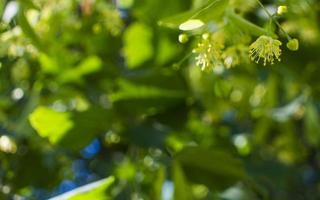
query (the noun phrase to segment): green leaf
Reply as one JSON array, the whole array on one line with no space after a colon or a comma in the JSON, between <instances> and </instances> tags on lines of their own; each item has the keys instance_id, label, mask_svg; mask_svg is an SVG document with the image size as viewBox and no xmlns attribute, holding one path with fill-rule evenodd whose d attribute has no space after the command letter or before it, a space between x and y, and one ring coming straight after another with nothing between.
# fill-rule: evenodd
<instances>
[{"instance_id":1,"label":"green leaf","mask_svg":"<svg viewBox=\"0 0 320 200\"><path fill-rule=\"evenodd\" d=\"M82 61L79 66L65 70L63 73L61 73L58 79L59 81L63 83L72 82L81 82L83 76L99 71L101 68L102 63L100 59L98 57L94 56L90 56Z\"/></svg>"},{"instance_id":2,"label":"green leaf","mask_svg":"<svg viewBox=\"0 0 320 200\"><path fill-rule=\"evenodd\" d=\"M207 185L207 186L217 190L221 190L226 188L245 178L245 171L241 161L234 158L229 154L225 152L217 150L210 150L204 149L200 147L187 147L181 151L175 156L175 160L180 163L185 173L189 180L198 183Z\"/></svg>"},{"instance_id":3,"label":"green leaf","mask_svg":"<svg viewBox=\"0 0 320 200\"><path fill-rule=\"evenodd\" d=\"M156 177L153 185L153 199L157 200L161 200L162 198L162 191L163 185L166 179L166 172L165 167L161 166L157 171Z\"/></svg>"},{"instance_id":4,"label":"green leaf","mask_svg":"<svg viewBox=\"0 0 320 200\"><path fill-rule=\"evenodd\" d=\"M73 128L65 134L63 138L59 142L58 144L64 147L72 150L77 151L81 149L85 146L89 144L95 137L105 131L109 128L113 118L111 112L100 107L96 106L97 107L90 107L88 110L80 112L72 112L72 120L74 124Z\"/></svg>"},{"instance_id":5,"label":"green leaf","mask_svg":"<svg viewBox=\"0 0 320 200\"><path fill-rule=\"evenodd\" d=\"M2 19L2 17L4 9L6 2L7 1L0 1L0 19Z\"/></svg>"},{"instance_id":6,"label":"green leaf","mask_svg":"<svg viewBox=\"0 0 320 200\"><path fill-rule=\"evenodd\" d=\"M67 112L58 112L46 107L41 106L37 108L30 114L29 118L31 125L38 133L41 137L49 138L47 139L53 144L55 144L63 138L66 133L70 130L71 130L74 125L71 119L71 114Z\"/></svg>"},{"instance_id":7,"label":"green leaf","mask_svg":"<svg viewBox=\"0 0 320 200\"><path fill-rule=\"evenodd\" d=\"M184 97L184 93L181 91L171 90L157 87L153 86L141 85L137 85L123 79L119 79L118 81L119 91L116 92L110 95L110 100L113 102L124 100L133 99L148 99L167 98L180 98Z\"/></svg>"},{"instance_id":8,"label":"green leaf","mask_svg":"<svg viewBox=\"0 0 320 200\"><path fill-rule=\"evenodd\" d=\"M192 200L193 199L192 197L191 188L189 185L188 181L187 181L183 170L178 162L174 162L173 165L172 174L173 172L174 190L174 199Z\"/></svg>"},{"instance_id":9,"label":"green leaf","mask_svg":"<svg viewBox=\"0 0 320 200\"><path fill-rule=\"evenodd\" d=\"M185 12L166 18L159 21L159 25L171 28L178 28L181 24L185 23L189 20L194 19L200 20L205 23L209 22L210 21L219 21L225 10L229 2L229 0L209 0L206 4L198 9L193 10Z\"/></svg>"},{"instance_id":10,"label":"green leaf","mask_svg":"<svg viewBox=\"0 0 320 200\"><path fill-rule=\"evenodd\" d=\"M35 9L40 10L40 8L31 0L18 0L20 4L24 6L26 8Z\"/></svg>"},{"instance_id":11,"label":"green leaf","mask_svg":"<svg viewBox=\"0 0 320 200\"><path fill-rule=\"evenodd\" d=\"M152 46L153 33L151 28L144 24L140 23L135 23L128 27L128 28L124 34L124 54L129 68L133 69L138 67L148 60L153 56L154 52L153 45Z\"/></svg>"},{"instance_id":12,"label":"green leaf","mask_svg":"<svg viewBox=\"0 0 320 200\"><path fill-rule=\"evenodd\" d=\"M269 35L271 34L266 30L252 23L239 15L238 15L233 12L229 12L228 15L228 17L231 23L232 23L238 27L242 29L243 32L246 32L254 36Z\"/></svg>"},{"instance_id":13,"label":"green leaf","mask_svg":"<svg viewBox=\"0 0 320 200\"><path fill-rule=\"evenodd\" d=\"M115 181L115 179L112 175L111 177L101 180L91 183L75 189L73 190L58 196L51 199L50 200L101 200L111 200L112 198L110 194L106 192L113 184Z\"/></svg>"},{"instance_id":14,"label":"green leaf","mask_svg":"<svg viewBox=\"0 0 320 200\"><path fill-rule=\"evenodd\" d=\"M313 103L309 102L306 106L305 116L304 123L306 136L307 140L311 145L318 146L320 141L320 120L318 112L315 105Z\"/></svg>"},{"instance_id":15,"label":"green leaf","mask_svg":"<svg viewBox=\"0 0 320 200\"><path fill-rule=\"evenodd\" d=\"M18 21L19 25L21 28L24 34L30 39L34 46L38 48L41 51L45 51L45 50L42 43L41 43L40 39L31 26L27 19L25 15L25 9L23 5L21 5L18 15Z\"/></svg>"},{"instance_id":16,"label":"green leaf","mask_svg":"<svg viewBox=\"0 0 320 200\"><path fill-rule=\"evenodd\" d=\"M38 58L42 71L45 73L51 74L55 74L59 72L60 70L59 64L54 58L49 56L49 55L42 53L40 53Z\"/></svg>"},{"instance_id":17,"label":"green leaf","mask_svg":"<svg viewBox=\"0 0 320 200\"><path fill-rule=\"evenodd\" d=\"M106 121L111 121L110 115L107 111L101 108L97 107L92 107L85 111L81 112L59 112L47 107L41 106L37 108L30 114L29 119L31 126L36 130L38 134L42 137L48 138L49 142L55 145L59 145L69 149L77 151L82 148L90 142L98 134L105 130L109 125Z\"/></svg>"}]
</instances>

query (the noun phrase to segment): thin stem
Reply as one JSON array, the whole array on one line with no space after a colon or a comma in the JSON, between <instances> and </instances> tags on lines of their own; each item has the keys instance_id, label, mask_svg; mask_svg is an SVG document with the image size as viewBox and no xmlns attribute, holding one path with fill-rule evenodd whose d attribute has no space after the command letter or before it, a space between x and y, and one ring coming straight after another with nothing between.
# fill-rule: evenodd
<instances>
[{"instance_id":1,"label":"thin stem","mask_svg":"<svg viewBox=\"0 0 320 200\"><path fill-rule=\"evenodd\" d=\"M289 34L282 28L280 24L274 17L274 16L269 13L269 12L260 1L261 0L256 0L261 7L272 20L279 28L284 34L290 42L291 38Z\"/></svg>"}]
</instances>

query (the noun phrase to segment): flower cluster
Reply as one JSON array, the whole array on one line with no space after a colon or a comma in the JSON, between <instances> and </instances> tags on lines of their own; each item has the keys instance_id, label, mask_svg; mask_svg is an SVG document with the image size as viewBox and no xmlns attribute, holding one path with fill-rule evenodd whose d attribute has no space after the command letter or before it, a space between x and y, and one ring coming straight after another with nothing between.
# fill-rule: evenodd
<instances>
[{"instance_id":1,"label":"flower cluster","mask_svg":"<svg viewBox=\"0 0 320 200\"><path fill-rule=\"evenodd\" d=\"M272 64L274 64L275 59L279 61L280 61L281 50L280 47L282 44L280 41L268 36L262 35L255 42L250 45L249 50L251 60L256 62L257 64L262 59L265 66L269 61Z\"/></svg>"},{"instance_id":2,"label":"flower cluster","mask_svg":"<svg viewBox=\"0 0 320 200\"><path fill-rule=\"evenodd\" d=\"M224 48L223 39L220 35L216 34L211 35L207 33L206 33L202 35L202 40L198 43L196 48L193 51L194 54L197 54L196 58L196 65L200 67L203 70L211 69L211 67L216 67L214 66L222 65L222 60L221 62L222 56L222 49Z\"/></svg>"}]
</instances>

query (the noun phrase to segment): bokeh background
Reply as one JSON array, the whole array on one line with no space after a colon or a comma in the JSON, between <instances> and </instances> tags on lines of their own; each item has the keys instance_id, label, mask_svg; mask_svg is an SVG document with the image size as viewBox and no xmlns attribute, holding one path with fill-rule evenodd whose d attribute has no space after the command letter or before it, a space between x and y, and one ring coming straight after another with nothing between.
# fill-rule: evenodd
<instances>
[{"instance_id":1,"label":"bokeh background","mask_svg":"<svg viewBox=\"0 0 320 200\"><path fill-rule=\"evenodd\" d=\"M67 199L78 200L132 200L186 200L190 199L253 200L320 200L320 156L319 152L320 138L320 78L320 2L316 0L287 0L261 1L270 12L274 12L279 5L286 5L289 12L277 19L285 31L300 42L300 50L293 52L285 48L286 38L279 33L279 38L284 44L280 62L266 66L250 62L248 57L231 69L219 68L211 72L203 71L196 65L192 52L202 31L188 33L189 43L183 44L178 42L179 29L164 23L174 19L179 13L200 11L214 0L0 0L0 200L42 200L58 196L57 200ZM263 10L255 0L218 0L222 6L208 8L206 16L208 27L216 27L209 17L217 17L215 13L220 13L220 21L226 22L225 10L235 9L238 15L258 26L265 28L269 22ZM256 39L244 31L239 37ZM238 38L238 34L228 36Z\"/></svg>"}]
</instances>

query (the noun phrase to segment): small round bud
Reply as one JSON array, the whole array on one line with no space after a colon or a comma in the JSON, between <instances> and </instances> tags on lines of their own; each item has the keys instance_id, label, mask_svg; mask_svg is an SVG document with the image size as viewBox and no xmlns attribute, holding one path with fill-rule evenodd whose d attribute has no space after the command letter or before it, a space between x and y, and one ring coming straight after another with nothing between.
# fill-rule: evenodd
<instances>
[{"instance_id":1,"label":"small round bud","mask_svg":"<svg viewBox=\"0 0 320 200\"><path fill-rule=\"evenodd\" d=\"M299 48L299 41L296 39L291 39L287 44L287 48L292 51L297 51Z\"/></svg>"},{"instance_id":2,"label":"small round bud","mask_svg":"<svg viewBox=\"0 0 320 200\"><path fill-rule=\"evenodd\" d=\"M277 14L280 15L282 15L288 12L288 10L287 6L279 6L277 10Z\"/></svg>"},{"instance_id":3,"label":"small round bud","mask_svg":"<svg viewBox=\"0 0 320 200\"><path fill-rule=\"evenodd\" d=\"M183 44L187 43L189 40L189 39L188 35L183 33L184 34L180 34L178 38L179 42Z\"/></svg>"},{"instance_id":4,"label":"small round bud","mask_svg":"<svg viewBox=\"0 0 320 200\"><path fill-rule=\"evenodd\" d=\"M210 34L208 33L204 33L203 35L202 33L202 37L204 40L208 40L210 36Z\"/></svg>"}]
</instances>

